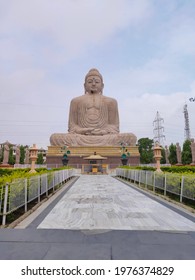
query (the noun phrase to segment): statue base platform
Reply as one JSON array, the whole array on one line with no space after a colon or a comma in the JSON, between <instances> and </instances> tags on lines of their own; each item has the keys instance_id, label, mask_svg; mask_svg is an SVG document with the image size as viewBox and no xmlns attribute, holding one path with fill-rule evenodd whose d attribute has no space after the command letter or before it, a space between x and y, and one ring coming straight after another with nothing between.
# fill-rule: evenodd
<instances>
[{"instance_id":1,"label":"statue base platform","mask_svg":"<svg viewBox=\"0 0 195 280\"><path fill-rule=\"evenodd\" d=\"M69 160L68 165L77 168L81 168L83 164L87 164L89 162L84 158L95 154L96 152L96 154L107 158L102 160L103 164L107 164L112 168L114 168L120 165L122 165L121 158L121 153L120 146L69 146L68 149L70 150L70 154L68 157ZM61 151L61 147L59 146L48 146L48 152L46 158L46 162L48 167L56 167L63 166L62 161L63 151ZM130 155L128 162L129 165L139 165L140 161L140 155L138 150L138 146L128 146L126 147Z\"/></svg>"},{"instance_id":2,"label":"statue base platform","mask_svg":"<svg viewBox=\"0 0 195 280\"><path fill-rule=\"evenodd\" d=\"M3 168L1 169L6 168L13 168L14 166L13 165L5 164L1 163L3 164L0 164L0 168Z\"/></svg>"}]
</instances>

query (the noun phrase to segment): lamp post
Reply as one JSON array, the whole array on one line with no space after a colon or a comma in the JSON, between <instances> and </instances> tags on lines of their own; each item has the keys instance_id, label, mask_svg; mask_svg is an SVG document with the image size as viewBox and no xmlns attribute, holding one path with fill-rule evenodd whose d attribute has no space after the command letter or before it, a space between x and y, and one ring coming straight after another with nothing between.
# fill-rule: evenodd
<instances>
[{"instance_id":1,"label":"lamp post","mask_svg":"<svg viewBox=\"0 0 195 280\"><path fill-rule=\"evenodd\" d=\"M29 173L36 173L35 167L35 163L37 159L37 155L38 149L36 146L36 144L32 144L34 145L29 149L30 153L31 167L31 171L30 169Z\"/></svg>"},{"instance_id":2,"label":"lamp post","mask_svg":"<svg viewBox=\"0 0 195 280\"><path fill-rule=\"evenodd\" d=\"M121 161L123 166L126 165L127 165L128 160L130 156L130 154L126 148L125 144L123 143L121 143Z\"/></svg>"},{"instance_id":3,"label":"lamp post","mask_svg":"<svg viewBox=\"0 0 195 280\"><path fill-rule=\"evenodd\" d=\"M69 159L68 160L68 156L70 153L70 149L69 151L67 146L63 146L65 147L61 147L61 152L63 152L64 153L62 159L63 166L67 166Z\"/></svg>"},{"instance_id":4,"label":"lamp post","mask_svg":"<svg viewBox=\"0 0 195 280\"><path fill-rule=\"evenodd\" d=\"M156 171L158 172L162 172L162 170L160 168L160 161L162 157L161 153L162 149L162 147L158 144L160 143L156 142L154 148L153 147L154 154L154 158L156 162Z\"/></svg>"}]
</instances>

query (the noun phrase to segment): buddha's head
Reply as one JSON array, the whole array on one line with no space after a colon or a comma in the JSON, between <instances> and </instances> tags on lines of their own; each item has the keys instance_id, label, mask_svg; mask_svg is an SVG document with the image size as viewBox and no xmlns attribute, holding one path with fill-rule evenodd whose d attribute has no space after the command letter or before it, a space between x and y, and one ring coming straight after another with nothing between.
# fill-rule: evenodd
<instances>
[{"instance_id":1,"label":"buddha's head","mask_svg":"<svg viewBox=\"0 0 195 280\"><path fill-rule=\"evenodd\" d=\"M85 87L85 95L86 93L91 94L102 94L104 85L102 76L97 69L91 69L87 74L85 78L84 89Z\"/></svg>"}]
</instances>

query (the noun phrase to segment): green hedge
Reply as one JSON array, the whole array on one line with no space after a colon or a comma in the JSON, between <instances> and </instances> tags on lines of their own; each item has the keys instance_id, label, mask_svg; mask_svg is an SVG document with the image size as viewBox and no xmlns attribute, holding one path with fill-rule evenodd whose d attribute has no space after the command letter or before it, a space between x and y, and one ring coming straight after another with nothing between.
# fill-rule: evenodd
<instances>
[{"instance_id":1,"label":"green hedge","mask_svg":"<svg viewBox=\"0 0 195 280\"><path fill-rule=\"evenodd\" d=\"M171 167L167 166L162 166L161 169L164 172L174 173L187 174L195 174L195 166L169 166ZM146 166L120 166L120 168L131 169L145 170L150 171L155 171L156 169L157 168Z\"/></svg>"},{"instance_id":2,"label":"green hedge","mask_svg":"<svg viewBox=\"0 0 195 280\"><path fill-rule=\"evenodd\" d=\"M7 183L11 182L17 179L28 178L32 176L40 175L42 174L51 172L64 169L70 169L70 167L63 167L61 168L55 168L51 169L43 168L38 168L36 169L37 173L29 173L30 169L31 168L19 169L0 169L0 187L6 184Z\"/></svg>"}]
</instances>

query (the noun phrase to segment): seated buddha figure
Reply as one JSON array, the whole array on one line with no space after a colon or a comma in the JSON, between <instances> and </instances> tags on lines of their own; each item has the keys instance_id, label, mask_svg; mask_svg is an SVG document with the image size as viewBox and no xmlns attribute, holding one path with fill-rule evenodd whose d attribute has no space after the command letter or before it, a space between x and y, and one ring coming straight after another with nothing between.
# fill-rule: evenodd
<instances>
[{"instance_id":1,"label":"seated buddha figure","mask_svg":"<svg viewBox=\"0 0 195 280\"><path fill-rule=\"evenodd\" d=\"M51 135L50 142L52 146L61 146L65 145L70 146L119 146L123 143L128 146L136 144L136 136L131 133L119 133L119 120L117 100L107 97L102 94L104 85L102 76L97 69L91 69L86 76L84 85L85 91L84 95L72 99L70 106L69 115L68 133L56 133Z\"/></svg>"}]
</instances>

